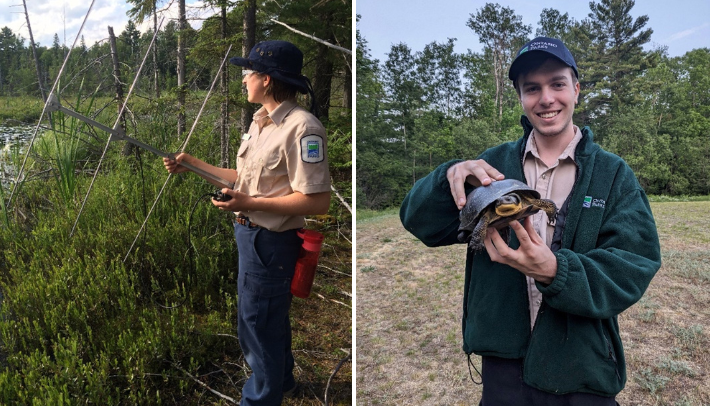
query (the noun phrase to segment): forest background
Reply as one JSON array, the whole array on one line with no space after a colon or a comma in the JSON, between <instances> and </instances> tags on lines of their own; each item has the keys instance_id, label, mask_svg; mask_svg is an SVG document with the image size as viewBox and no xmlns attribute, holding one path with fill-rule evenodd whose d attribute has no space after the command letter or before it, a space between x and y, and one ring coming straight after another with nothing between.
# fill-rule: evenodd
<instances>
[{"instance_id":1,"label":"forest background","mask_svg":"<svg viewBox=\"0 0 710 406\"><path fill-rule=\"evenodd\" d=\"M387 29L378 29L372 44L388 43L385 30L425 45L417 50L402 42L393 44L382 62L372 57L362 30L358 30L356 83L357 165L357 370L356 387L358 404L476 405L481 397L480 378L468 362L480 370L480 356L468 358L461 350L463 268L467 253L463 244L428 249L400 224L399 205L414 183L442 163L452 159L475 159L485 148L520 138L522 108L506 73L514 55L525 42L541 34L563 39L579 65L581 93L573 123L593 129L595 142L626 159L649 196L660 238L663 264L640 301L618 316L626 356L628 378L617 400L623 405L710 405L708 331L709 320L710 242L707 224L710 214L708 171L710 144L710 48L699 48L671 58L666 48L649 46L653 27L666 21L651 21L634 10L634 0L606 0L567 3L578 9L589 3L588 17L575 21L564 9L544 8L535 27L524 24L516 10L494 3L449 1L430 4L411 2L427 12L414 18L411 8L398 13L380 13L377 22L393 22ZM461 15L469 17L466 25L481 42L482 52L458 52L457 39L427 43L422 36L440 37L451 28L431 22L461 19ZM697 12L683 1L668 6L685 14ZM368 14L357 15L360 23L373 16L380 4L373 1ZM682 29L693 27L683 20Z\"/></svg>"},{"instance_id":2,"label":"forest background","mask_svg":"<svg viewBox=\"0 0 710 406\"><path fill-rule=\"evenodd\" d=\"M106 39L89 46L81 35L73 48L61 43L57 34L51 46L41 46L7 27L0 28L0 278L0 404L235 404L249 372L236 338L236 303L237 253L230 214L218 211L208 201L215 188L195 175L168 176L159 157L120 141L108 141L108 134L60 112L43 114L44 101L53 87L62 105L111 127L116 122L130 136L165 152L184 150L214 165L233 168L238 145L254 111L241 87L241 68L221 64L230 44L230 56L247 55L255 43L275 38L294 42L304 53L304 74L312 80L321 120L327 128L331 174L335 190L328 215L309 218L306 225L327 235L310 299L294 299L291 313L297 378L303 389L285 404L350 404L352 373L349 361L352 336L351 298L352 106L352 10L350 2L337 0L298 0L283 2L252 0L206 2L218 11L195 30L187 22L184 2L130 0L129 23L115 37L115 48ZM179 6L179 17L162 19L168 7ZM153 28L141 34L136 27L145 21ZM34 3L26 3L31 18Z\"/></svg>"},{"instance_id":3,"label":"forest background","mask_svg":"<svg viewBox=\"0 0 710 406\"><path fill-rule=\"evenodd\" d=\"M673 196L688 195L708 195L710 187L710 48L698 48L678 57L669 57L665 47L644 50L654 30L647 16L631 17L634 1L603 0L591 2L588 17L577 21L563 10L544 8L535 30L510 8L492 2L472 11L466 25L479 37L483 52L454 52L455 39L427 44L420 50L413 50L404 42L392 45L385 61L371 58L366 38L357 33L357 180L358 208L379 209L398 205L415 181L450 159L472 159L488 147L519 138L523 134L519 123L522 112L516 93L507 77L507 70L516 51L527 41L537 36L559 37L570 48L580 69L581 101L575 111L574 124L592 128L597 143L607 150L620 155L633 169L647 193Z\"/></svg>"}]
</instances>

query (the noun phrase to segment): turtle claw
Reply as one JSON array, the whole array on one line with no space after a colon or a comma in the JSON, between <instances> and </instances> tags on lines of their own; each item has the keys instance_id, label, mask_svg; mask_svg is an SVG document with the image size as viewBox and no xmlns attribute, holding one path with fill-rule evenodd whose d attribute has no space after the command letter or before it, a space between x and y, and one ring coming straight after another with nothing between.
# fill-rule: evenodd
<instances>
[{"instance_id":1,"label":"turtle claw","mask_svg":"<svg viewBox=\"0 0 710 406\"><path fill-rule=\"evenodd\" d=\"M477 238L473 238L473 234L469 242L468 247L472 252L477 253L483 251L485 248L484 242Z\"/></svg>"},{"instance_id":2,"label":"turtle claw","mask_svg":"<svg viewBox=\"0 0 710 406\"><path fill-rule=\"evenodd\" d=\"M470 241L471 237L471 232L467 230L461 230L458 234L457 238L460 242L464 243L468 243Z\"/></svg>"}]
</instances>

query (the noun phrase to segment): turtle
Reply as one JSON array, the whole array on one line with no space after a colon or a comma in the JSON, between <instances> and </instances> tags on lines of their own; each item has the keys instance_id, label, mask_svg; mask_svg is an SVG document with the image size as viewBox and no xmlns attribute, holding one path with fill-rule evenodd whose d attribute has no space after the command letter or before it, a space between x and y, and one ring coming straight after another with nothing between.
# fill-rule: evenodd
<instances>
[{"instance_id":1,"label":"turtle","mask_svg":"<svg viewBox=\"0 0 710 406\"><path fill-rule=\"evenodd\" d=\"M540 193L523 182L513 179L505 179L498 181L493 181L490 185L478 187L468 194L465 205L459 215L460 222L458 238L460 242L468 242L469 248L474 251L480 251L484 249L484 240L488 227L493 227L501 231L503 239L508 240L510 234L507 225L514 220L519 220L536 213L541 210L547 213L549 219L555 219L557 208L554 202L548 199L541 199Z\"/></svg>"}]
</instances>

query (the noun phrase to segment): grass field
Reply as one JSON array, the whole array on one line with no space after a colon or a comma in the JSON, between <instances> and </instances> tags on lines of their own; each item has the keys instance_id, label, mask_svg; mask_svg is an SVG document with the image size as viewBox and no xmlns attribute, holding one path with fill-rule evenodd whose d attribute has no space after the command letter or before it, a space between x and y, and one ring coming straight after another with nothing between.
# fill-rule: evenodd
<instances>
[{"instance_id":1,"label":"grass field","mask_svg":"<svg viewBox=\"0 0 710 406\"><path fill-rule=\"evenodd\" d=\"M429 249L403 229L395 210L379 215L368 213L363 220L358 212L356 269L357 285L357 403L363 405L478 405L481 388L471 381L465 355L461 349L461 326L465 247L461 245ZM710 398L710 201L652 203L662 247L663 264L643 298L619 317L627 361L627 385L617 398L621 405L709 405ZM480 369L480 357L471 357L475 365ZM480 379L474 370L473 378Z\"/></svg>"}]
</instances>

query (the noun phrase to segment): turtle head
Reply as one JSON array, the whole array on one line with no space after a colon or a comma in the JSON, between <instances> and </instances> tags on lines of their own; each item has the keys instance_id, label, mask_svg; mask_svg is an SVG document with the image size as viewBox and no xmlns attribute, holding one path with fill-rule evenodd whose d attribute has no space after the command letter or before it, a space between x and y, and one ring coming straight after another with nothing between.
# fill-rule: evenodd
<instances>
[{"instance_id":1,"label":"turtle head","mask_svg":"<svg viewBox=\"0 0 710 406\"><path fill-rule=\"evenodd\" d=\"M495 204L495 211L499 216L506 217L514 215L518 213L522 210L522 205L520 197L515 193L509 193L505 195L498 198Z\"/></svg>"}]
</instances>

